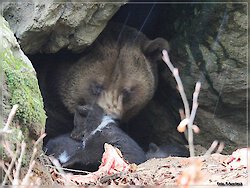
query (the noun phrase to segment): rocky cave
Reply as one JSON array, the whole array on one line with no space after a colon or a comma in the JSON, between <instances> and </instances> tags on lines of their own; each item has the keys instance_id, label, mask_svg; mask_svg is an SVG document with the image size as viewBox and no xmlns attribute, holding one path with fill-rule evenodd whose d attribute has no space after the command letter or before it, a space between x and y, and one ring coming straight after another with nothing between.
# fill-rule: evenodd
<instances>
[{"instance_id":1,"label":"rocky cave","mask_svg":"<svg viewBox=\"0 0 250 188\"><path fill-rule=\"evenodd\" d=\"M211 143L215 140L225 143L224 153L229 153L236 149L247 145L247 138L249 131L247 127L247 91L249 87L247 83L247 18L247 7L243 4L224 4L196 3L192 4L158 3L114 3L89 4L73 3L57 3L49 2L45 5L41 3L5 3L3 7L3 16L9 23L24 53L35 63L35 59L45 56L58 57L66 53L72 57L76 56L90 45L102 31L108 21L117 22L131 26L142 32L151 39L162 37L170 42L170 57L172 62L179 70L186 94L191 105L195 82L200 81L202 86L198 101L199 105L194 123L200 127L200 133L194 136L195 145L200 145L206 149L210 147ZM153 98L139 114L124 125L123 129L132 137L146 150L150 141L159 144L178 143L187 144L184 135L179 133L176 128L180 121L179 109L184 107L176 87L175 80L166 65L162 62L158 67L158 86ZM33 64L39 73L39 66ZM30 16L31 11L34 16Z\"/></svg>"},{"instance_id":2,"label":"rocky cave","mask_svg":"<svg viewBox=\"0 0 250 188\"><path fill-rule=\"evenodd\" d=\"M57 185L70 185L74 186L97 185L148 186L162 185L181 186L188 187L193 185L212 186L249 186L249 168L248 117L249 86L248 51L248 5L245 1L225 2L221 3L209 1L200 2L194 1L185 2L141 1L98 2L90 1L84 3L79 0L75 1L59 2L55 0L43 1L30 0L25 2L17 1L13 2L1 1L0 31L0 76L1 84L0 95L3 101L0 105L0 118L2 122L0 129L0 150L2 154L0 161L0 181L2 185L28 186L37 185L46 186ZM98 160L93 157L94 162L100 163L99 169L91 173L84 171L67 173L69 169L60 170L60 166L64 163L59 159L61 164L56 164L52 157L42 149L46 116L44 109L49 112L48 104L61 98L46 96L48 89L43 89L43 80L40 76L44 76L52 87L58 77L54 76L48 77L45 70L52 71L55 64L60 69L71 66L67 61L73 62L90 51L96 56L108 54L108 51L91 51L98 40L109 27L109 22L117 22L121 24L120 30L127 25L143 33L151 40L160 37L169 42L170 48L169 53L171 62L178 70L191 108L195 84L199 81L201 85L198 100L198 109L193 123L199 127L200 132L194 135L195 157L185 157L166 156L159 158L145 158L149 160L137 165L124 157L114 148L110 145L106 146L113 149L102 152L91 154L81 149L84 153L79 159L81 164L86 156L99 156ZM187 145L186 137L175 129L181 120L179 112L183 105L174 77L164 62L159 60L157 71L158 75L157 79L158 85L153 97L139 113L127 122L123 122L122 127L146 152L151 142L158 145L176 143ZM218 152L212 153L210 146L216 140L224 145L222 153ZM136 143L129 142L129 146L140 149L140 153L130 155L142 158L146 155ZM72 143L67 147L60 141L59 145L63 147L64 151L69 148L75 150ZM96 152L98 144L90 144L89 148ZM134 50L122 57L134 57ZM110 168L106 165L119 161L123 163L118 163ZM94 89L102 90L102 85L96 84ZM139 36L133 32L126 32L130 36ZM134 48L138 43L133 42L134 46L130 46L137 52L138 48ZM84 69L88 63L83 62L80 67ZM70 78L72 74L66 74L65 79ZM136 62L140 65L139 59L135 58ZM107 69L101 66L106 74ZM85 74L79 74L81 79ZM38 63L45 59L45 63ZM62 107L59 111L66 111ZM66 96L70 93L65 90Z\"/></svg>"}]
</instances>

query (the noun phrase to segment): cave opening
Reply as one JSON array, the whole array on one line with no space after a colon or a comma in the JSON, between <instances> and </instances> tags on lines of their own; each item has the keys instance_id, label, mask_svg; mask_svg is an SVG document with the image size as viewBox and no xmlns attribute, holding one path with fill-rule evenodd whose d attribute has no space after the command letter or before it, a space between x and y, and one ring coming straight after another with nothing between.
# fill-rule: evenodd
<instances>
[{"instance_id":1,"label":"cave opening","mask_svg":"<svg viewBox=\"0 0 250 188\"><path fill-rule=\"evenodd\" d=\"M224 105L219 95L222 91L218 92L214 88L210 75L215 76L214 72L221 75L222 68L219 62L227 57L222 57L224 52L221 52L219 38L222 33L227 30L229 8L233 8L231 12L241 9L241 5L234 5L228 8L226 4L198 4L153 3L129 3L122 6L111 19L110 22L116 22L130 26L145 34L150 39L161 37L167 40L170 44L170 58L180 72L187 96L190 103L192 100L192 95L195 82L201 81L204 86L206 91L201 94L201 108L209 115L203 114L199 116L197 122L203 122L203 117L207 123L212 113L212 118L216 118L215 114L216 110L223 111ZM188 144L183 134L179 133L176 128L180 121L179 109L184 107L176 86L175 80L165 64L162 62L158 62L158 85L153 98L149 102L138 114L127 122L123 124L122 129L138 142L144 150L148 150L148 145L152 142L158 145L164 144L175 143ZM68 59L71 61L77 60L82 54L86 54L91 51L91 47L86 49L81 54L64 49L54 54L41 54L29 55L38 73L42 73L44 65L35 64L38 59L49 58L46 64L59 64L52 61L57 61ZM211 130L205 126L206 123L200 124L204 130L196 142L207 148L208 148L215 138L206 136ZM224 136L218 132L218 138L222 140L228 140ZM44 96L45 104L47 100L58 100L56 99L49 99ZM63 107L58 108L65 110ZM229 144L233 143L229 140ZM242 127L244 123L242 120ZM217 65L213 64L214 61Z\"/></svg>"},{"instance_id":2,"label":"cave opening","mask_svg":"<svg viewBox=\"0 0 250 188\"><path fill-rule=\"evenodd\" d=\"M187 144L184 136L176 131L176 127L180 119L178 111L182 104L177 90L171 86L169 82L165 80L166 75L171 79L173 79L165 64L160 62L158 65L158 84L157 89L153 98L144 109L139 112L140 113L120 127L137 141L144 150L148 150L148 145L152 142L158 145L176 143ZM169 41L177 33L174 30L174 25L176 18L182 15L177 15L174 13L183 10L189 10L193 6L188 5L174 6L170 4L157 4L153 3L151 4L129 4L122 6L110 21L125 24L143 32L148 38L153 39L157 37L162 37ZM51 63L57 64L54 61L60 62L62 60L69 59L72 63L72 60L77 61L82 55L68 51L66 48L54 54L41 54L29 55L30 58L38 74L38 79L40 74L44 74L43 70L44 66L47 66ZM43 91L43 86L40 86L45 104L45 108L50 105L51 101L57 100L55 95L53 99L46 97L46 91ZM41 61L41 59L45 59L47 65L36 63L38 60ZM87 53L88 49L82 54ZM70 131L70 128L64 131ZM42 84L39 79L39 84Z\"/></svg>"}]
</instances>

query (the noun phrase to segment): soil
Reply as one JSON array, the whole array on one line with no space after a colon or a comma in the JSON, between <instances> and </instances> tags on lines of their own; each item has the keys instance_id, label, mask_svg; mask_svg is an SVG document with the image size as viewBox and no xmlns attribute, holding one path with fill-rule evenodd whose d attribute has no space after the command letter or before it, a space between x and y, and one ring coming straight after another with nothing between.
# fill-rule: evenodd
<instances>
[{"instance_id":1,"label":"soil","mask_svg":"<svg viewBox=\"0 0 250 188\"><path fill-rule=\"evenodd\" d=\"M244 149L238 150L231 155L213 154L206 157L204 156L199 156L186 158L180 157L172 157L156 159L151 159L137 166L133 166L132 170L125 172L119 172L111 175L103 174L99 176L95 181L90 181L87 183L82 184L79 182L75 181L70 185L94 185L98 186L115 185L125 185L130 186L134 185L138 186L153 185L153 186L160 185L183 185L180 187L188 187L193 185L198 186L212 186L216 185L225 186L247 186L249 181L247 163L250 161L250 154L249 156L250 147L248 150ZM51 173L50 181L51 182L51 178L54 180L53 184L58 184L65 185L65 181L63 181L63 175L51 167L48 167ZM85 181L91 174L79 176ZM48 180L46 180L47 184L48 186ZM246 151L248 151L248 157Z\"/></svg>"}]
</instances>

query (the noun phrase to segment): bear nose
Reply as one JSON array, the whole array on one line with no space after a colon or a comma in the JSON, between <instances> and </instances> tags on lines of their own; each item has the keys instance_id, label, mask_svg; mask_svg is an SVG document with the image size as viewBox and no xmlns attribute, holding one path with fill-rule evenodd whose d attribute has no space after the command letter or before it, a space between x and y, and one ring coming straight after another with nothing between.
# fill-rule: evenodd
<instances>
[{"instance_id":1,"label":"bear nose","mask_svg":"<svg viewBox=\"0 0 250 188\"><path fill-rule=\"evenodd\" d=\"M105 113L113 119L121 119L122 115L123 108L122 99L123 96L119 94L117 90L109 90L111 91L106 91L102 93L98 100L97 104L103 109Z\"/></svg>"}]
</instances>

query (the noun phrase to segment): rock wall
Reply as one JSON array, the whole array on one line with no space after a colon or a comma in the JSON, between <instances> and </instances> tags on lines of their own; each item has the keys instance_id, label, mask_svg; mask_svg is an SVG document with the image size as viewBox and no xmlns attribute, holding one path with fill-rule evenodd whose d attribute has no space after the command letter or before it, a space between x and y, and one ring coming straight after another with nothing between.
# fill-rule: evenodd
<instances>
[{"instance_id":1,"label":"rock wall","mask_svg":"<svg viewBox=\"0 0 250 188\"><path fill-rule=\"evenodd\" d=\"M104 28L108 21L124 2L122 1L119 3L97 3L97 1L84 3L84 1L72 2L58 2L57 0L41 1L32 0L27 2L15 2L3 3L3 15L8 22L17 39L22 49L26 54L45 53L54 53L62 49L68 49L77 52L82 51L85 47L90 45L97 37Z\"/></svg>"},{"instance_id":2,"label":"rock wall","mask_svg":"<svg viewBox=\"0 0 250 188\"><path fill-rule=\"evenodd\" d=\"M27 138L29 137L36 138L40 135L42 129L44 129L45 121L45 112L43 108L43 103L36 76L36 74L30 61L24 54L16 40L11 30L10 30L8 22L0 15L0 30L1 28L0 37L1 41L0 50L0 57L2 69L1 74L3 101L1 108L3 111L3 121L6 122L9 113L13 105L18 104L19 106L15 118L16 125L20 125L21 129Z\"/></svg>"},{"instance_id":3,"label":"rock wall","mask_svg":"<svg viewBox=\"0 0 250 188\"><path fill-rule=\"evenodd\" d=\"M196 143L207 147L211 144L213 140L219 140L225 142L225 151L229 150L235 147L246 146L248 133L247 130L247 91L250 87L247 84L247 54L248 50L247 41L247 24L248 20L247 13L247 7L245 3L241 4L228 4L204 4L195 6L188 11L181 17L176 20L176 36L171 40L172 48L171 55L174 63L179 67L182 80L188 97L191 102L192 94L196 82L201 80L202 86L199 98L199 107L195 121L200 127L201 133L195 136ZM170 83L174 87L175 83Z\"/></svg>"}]
</instances>

